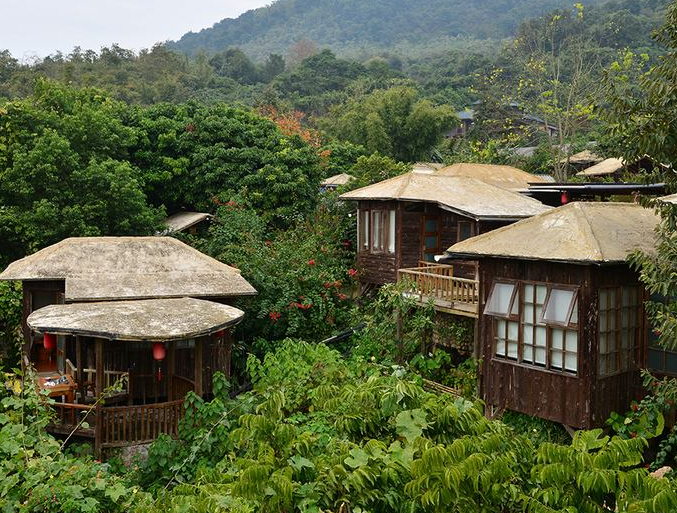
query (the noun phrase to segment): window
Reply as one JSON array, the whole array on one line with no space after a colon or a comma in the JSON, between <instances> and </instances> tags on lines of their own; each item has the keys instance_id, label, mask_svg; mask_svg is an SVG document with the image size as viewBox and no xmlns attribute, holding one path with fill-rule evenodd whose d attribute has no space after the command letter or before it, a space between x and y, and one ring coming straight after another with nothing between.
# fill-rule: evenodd
<instances>
[{"instance_id":1,"label":"window","mask_svg":"<svg viewBox=\"0 0 677 513\"><path fill-rule=\"evenodd\" d=\"M457 234L458 232L457 239L459 242L474 236L474 226L472 222L462 221L458 221Z\"/></svg>"},{"instance_id":2,"label":"window","mask_svg":"<svg viewBox=\"0 0 677 513\"><path fill-rule=\"evenodd\" d=\"M599 291L598 344L598 375L602 377L628 371L635 361L635 354L638 346L641 312L641 306L639 286L628 286L627 287L605 288Z\"/></svg>"},{"instance_id":3,"label":"window","mask_svg":"<svg viewBox=\"0 0 677 513\"><path fill-rule=\"evenodd\" d=\"M485 315L491 315L497 317L503 317L505 318L518 315L518 302L515 300L518 287L516 283L502 282L497 281L493 284L492 289L486 304L484 312Z\"/></svg>"},{"instance_id":4,"label":"window","mask_svg":"<svg viewBox=\"0 0 677 513\"><path fill-rule=\"evenodd\" d=\"M361 251L368 251L370 246L369 243L369 226L370 212L366 210L360 210L358 218L359 227L358 227L360 239L359 243Z\"/></svg>"},{"instance_id":5,"label":"window","mask_svg":"<svg viewBox=\"0 0 677 513\"><path fill-rule=\"evenodd\" d=\"M390 210L386 211L380 210L371 211L365 210L360 212L358 218L359 242L360 250L364 252L381 253L385 252L395 254L396 230L396 210Z\"/></svg>"},{"instance_id":6,"label":"window","mask_svg":"<svg viewBox=\"0 0 677 513\"><path fill-rule=\"evenodd\" d=\"M578 320L577 289L570 287L527 282L515 283L496 281L493 286L484 311L485 315L495 316L494 325L495 356L512 360L522 364L550 370L557 372L577 373L578 363Z\"/></svg>"},{"instance_id":7,"label":"window","mask_svg":"<svg viewBox=\"0 0 677 513\"><path fill-rule=\"evenodd\" d=\"M424 261L429 262L434 262L435 255L441 253L440 244L440 236L439 231L440 221L438 217L434 216L423 216L422 241L422 256Z\"/></svg>"}]
</instances>

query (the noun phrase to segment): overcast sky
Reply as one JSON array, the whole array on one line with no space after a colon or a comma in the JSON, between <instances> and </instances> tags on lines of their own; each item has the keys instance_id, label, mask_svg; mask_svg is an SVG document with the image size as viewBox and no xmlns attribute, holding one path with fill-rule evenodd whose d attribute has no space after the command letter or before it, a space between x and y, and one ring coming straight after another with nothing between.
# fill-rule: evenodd
<instances>
[{"instance_id":1,"label":"overcast sky","mask_svg":"<svg viewBox=\"0 0 677 513\"><path fill-rule=\"evenodd\" d=\"M248 10L270 4L272 0L0 0L1 23L0 34L0 50L9 49L13 56L22 60L37 56L43 57L60 50L67 54L75 46L97 50L116 42L122 47L137 50L150 47L157 42L177 39L185 33L208 27L226 17L235 17Z\"/></svg>"}]
</instances>

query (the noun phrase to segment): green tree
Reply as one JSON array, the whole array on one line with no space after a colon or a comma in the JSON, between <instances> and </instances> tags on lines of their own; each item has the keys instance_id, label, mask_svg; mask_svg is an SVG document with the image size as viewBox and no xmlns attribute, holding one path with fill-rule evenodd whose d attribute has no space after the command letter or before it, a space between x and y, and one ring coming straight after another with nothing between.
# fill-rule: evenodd
<instances>
[{"instance_id":1,"label":"green tree","mask_svg":"<svg viewBox=\"0 0 677 513\"><path fill-rule=\"evenodd\" d=\"M249 84L255 83L258 79L258 74L256 68L249 58L243 51L238 48L231 48L223 52L217 54L211 58L209 62L218 75L228 77L242 83Z\"/></svg>"},{"instance_id":2,"label":"green tree","mask_svg":"<svg viewBox=\"0 0 677 513\"><path fill-rule=\"evenodd\" d=\"M77 90L47 81L39 81L33 95L25 100L12 101L0 109L0 192L0 218L7 221L1 230L6 237L1 256L4 263L69 236L88 235L136 235L153 233L164 213L147 205L139 172L126 161L138 140L139 132L126 124L128 108L94 89Z\"/></svg>"},{"instance_id":3,"label":"green tree","mask_svg":"<svg viewBox=\"0 0 677 513\"><path fill-rule=\"evenodd\" d=\"M405 87L395 87L387 90L376 91L366 96L334 109L330 118L324 124L326 129L337 138L363 145L369 152L378 152L402 161L412 161L429 158L429 152L441 139L444 131L454 126L458 119L450 108L445 106L437 107L427 100L421 98L413 88Z\"/></svg>"}]
</instances>

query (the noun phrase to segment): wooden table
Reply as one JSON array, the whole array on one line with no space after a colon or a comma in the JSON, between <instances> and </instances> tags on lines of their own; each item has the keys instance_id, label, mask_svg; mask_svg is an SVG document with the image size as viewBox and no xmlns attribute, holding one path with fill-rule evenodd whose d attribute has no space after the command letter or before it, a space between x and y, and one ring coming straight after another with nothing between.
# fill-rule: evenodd
<instances>
[{"instance_id":1,"label":"wooden table","mask_svg":"<svg viewBox=\"0 0 677 513\"><path fill-rule=\"evenodd\" d=\"M74 396L77 385L71 375L67 374L57 374L52 376L42 377L38 377L38 386L43 390L49 390L49 397L55 397L64 396L67 403L74 403Z\"/></svg>"}]
</instances>

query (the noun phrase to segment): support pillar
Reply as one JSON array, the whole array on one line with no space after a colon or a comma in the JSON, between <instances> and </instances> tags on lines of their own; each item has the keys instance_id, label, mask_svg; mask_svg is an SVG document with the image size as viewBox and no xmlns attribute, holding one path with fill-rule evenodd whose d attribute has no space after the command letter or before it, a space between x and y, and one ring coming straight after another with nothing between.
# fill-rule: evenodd
<instances>
[{"instance_id":1,"label":"support pillar","mask_svg":"<svg viewBox=\"0 0 677 513\"><path fill-rule=\"evenodd\" d=\"M204 342L203 338L195 338L195 370L194 375L195 387L195 391L196 395L201 396L203 395L203 348Z\"/></svg>"},{"instance_id":2,"label":"support pillar","mask_svg":"<svg viewBox=\"0 0 677 513\"><path fill-rule=\"evenodd\" d=\"M104 340L98 337L95 341L95 363L96 367L95 382L95 399L96 403L95 412L95 454L97 458L101 458L103 437L103 425L102 404L100 400L103 394L104 382L104 364L103 360L104 350Z\"/></svg>"}]
</instances>

